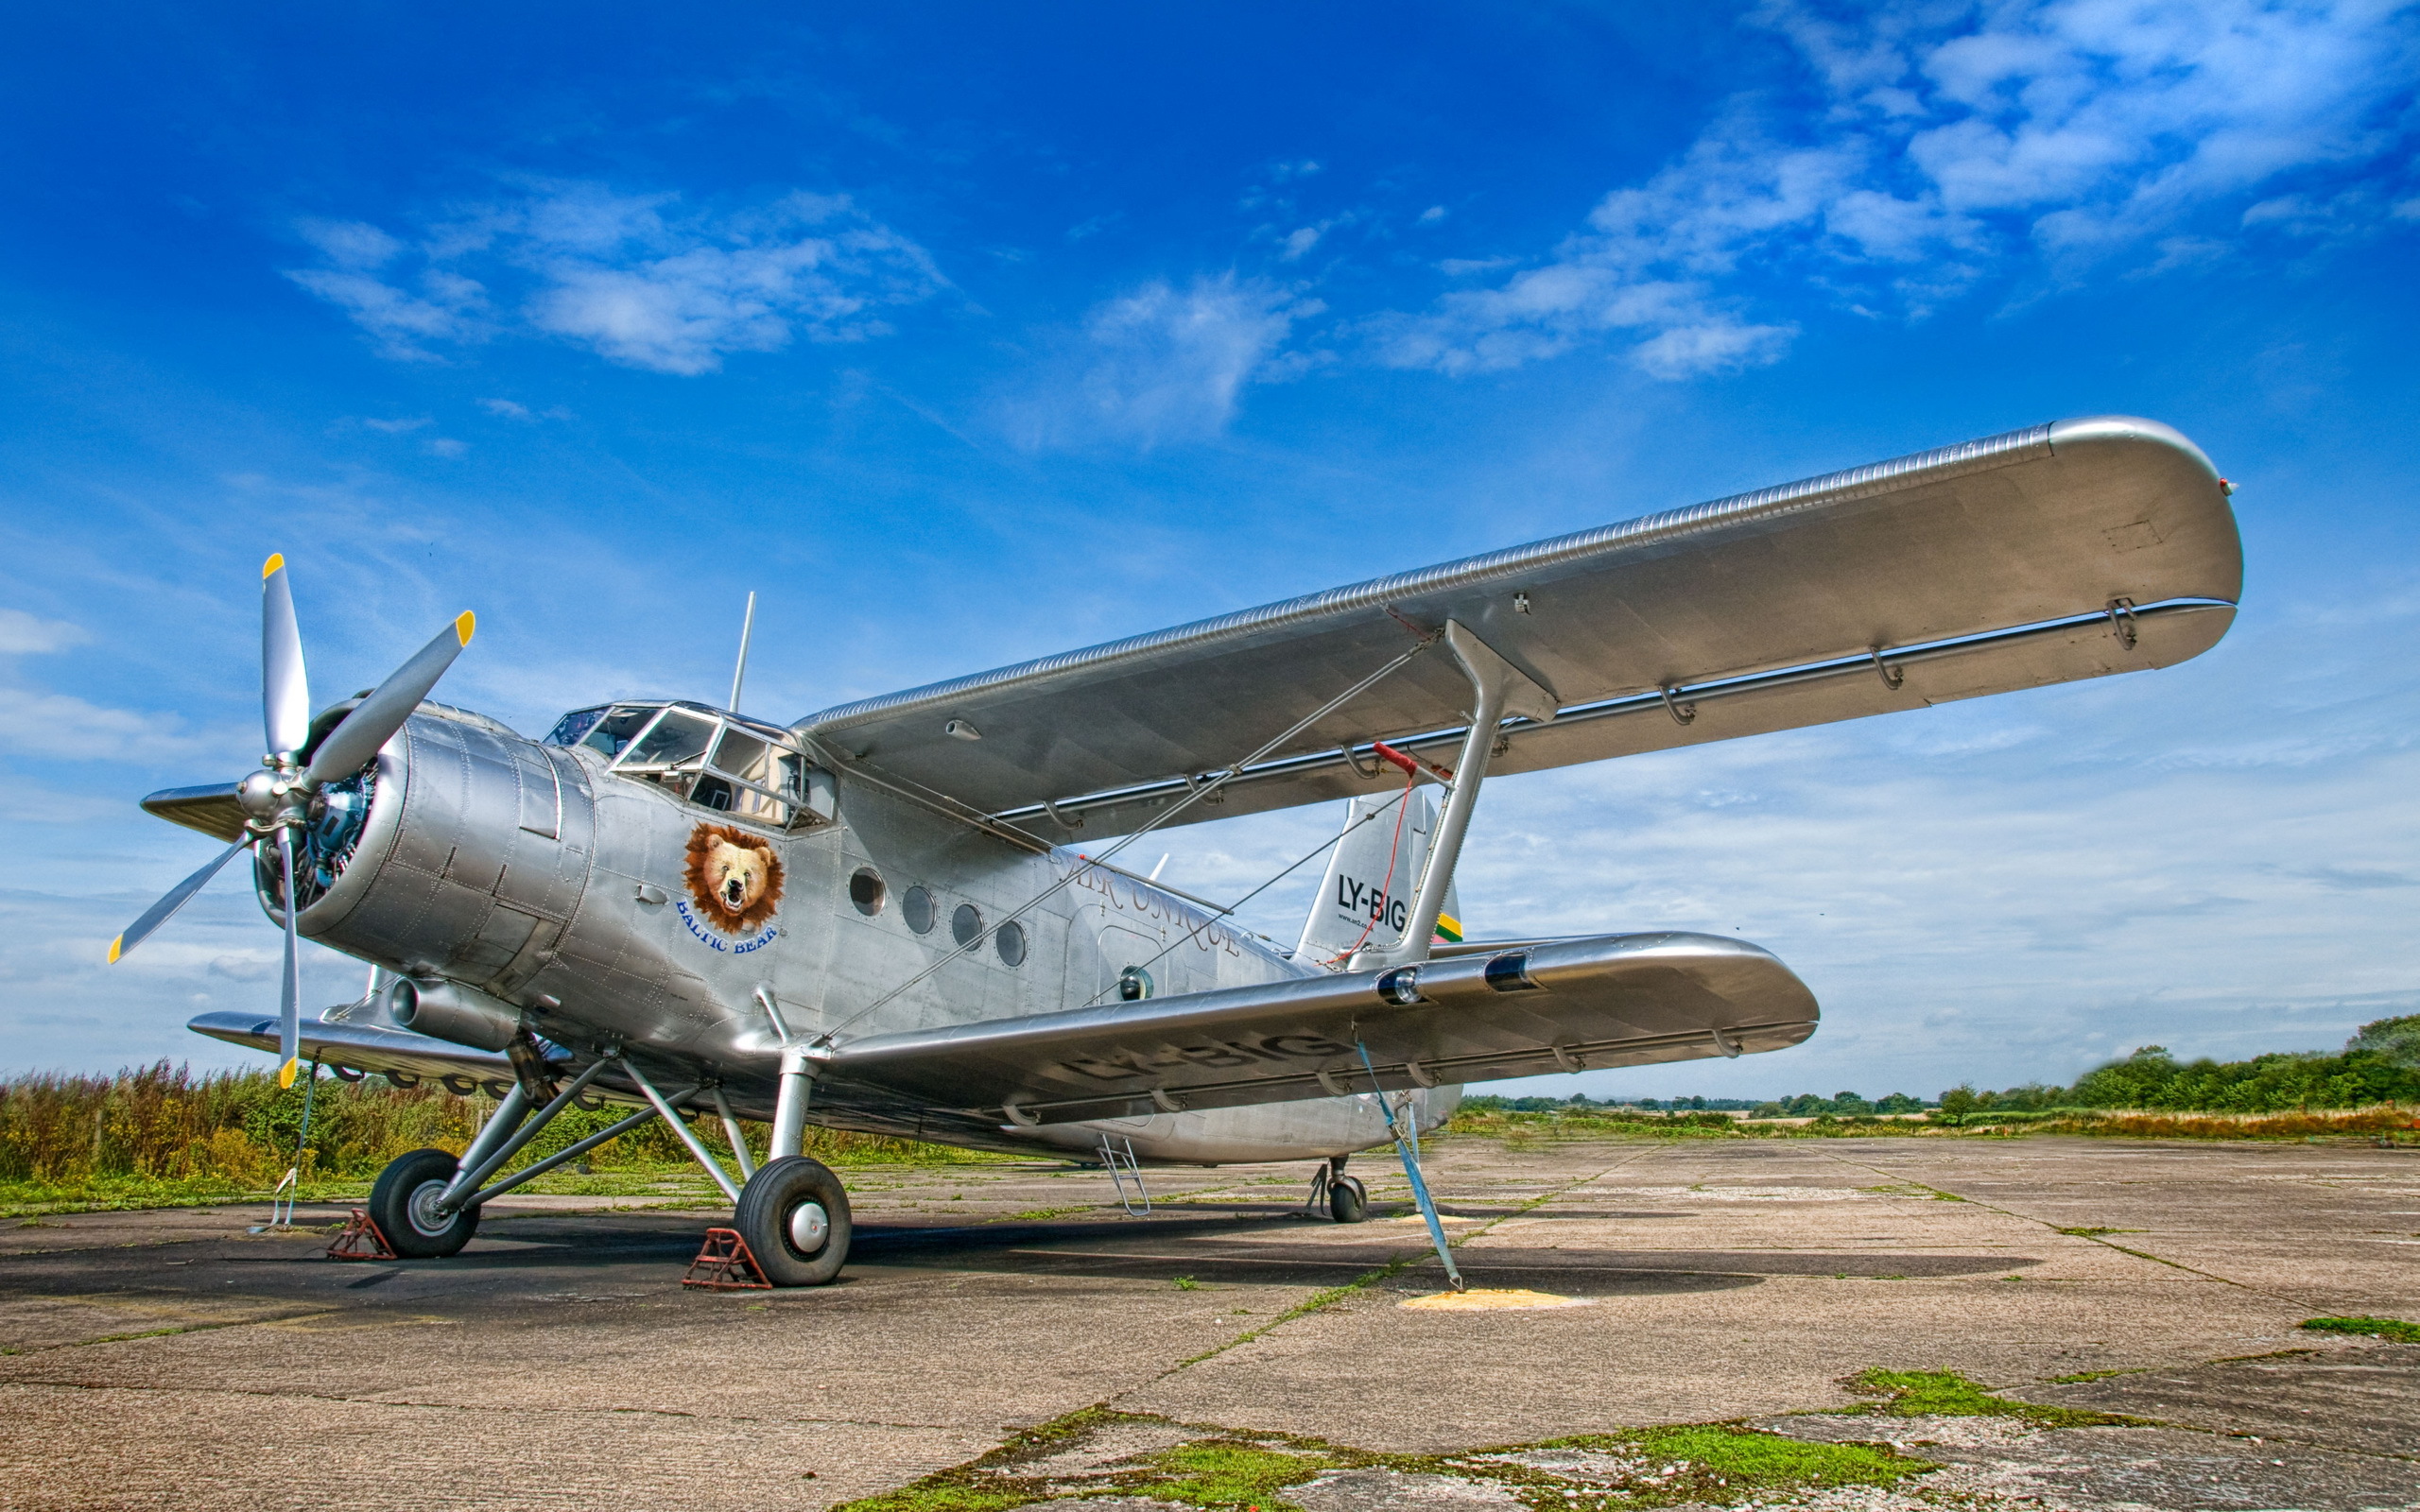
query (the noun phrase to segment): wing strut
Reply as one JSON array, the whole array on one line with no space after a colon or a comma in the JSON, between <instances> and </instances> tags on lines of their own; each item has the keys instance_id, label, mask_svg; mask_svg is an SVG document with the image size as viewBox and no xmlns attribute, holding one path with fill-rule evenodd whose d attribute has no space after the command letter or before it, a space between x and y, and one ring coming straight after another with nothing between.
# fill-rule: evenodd
<instances>
[{"instance_id":1,"label":"wing strut","mask_svg":"<svg viewBox=\"0 0 2420 1512\"><path fill-rule=\"evenodd\" d=\"M1453 1292L1464 1292L1467 1285L1454 1260L1431 1194L1424 1179L1417 1153L1417 1126L1408 1136L1398 1123L1397 1114L1378 1078L1365 1044L1357 1042L1355 1046L1373 1083L1373 1095L1377 1102L1401 1160L1402 1165Z\"/></svg>"},{"instance_id":2,"label":"wing strut","mask_svg":"<svg viewBox=\"0 0 2420 1512\"><path fill-rule=\"evenodd\" d=\"M1411 916L1398 943L1390 950L1357 952L1347 969L1425 962L1479 791L1497 746L1499 722L1510 713L1543 725L1552 722L1560 705L1554 694L1505 660L1460 622L1449 620L1444 628L1444 640L1472 684L1476 705L1438 831L1416 895Z\"/></svg>"}]
</instances>

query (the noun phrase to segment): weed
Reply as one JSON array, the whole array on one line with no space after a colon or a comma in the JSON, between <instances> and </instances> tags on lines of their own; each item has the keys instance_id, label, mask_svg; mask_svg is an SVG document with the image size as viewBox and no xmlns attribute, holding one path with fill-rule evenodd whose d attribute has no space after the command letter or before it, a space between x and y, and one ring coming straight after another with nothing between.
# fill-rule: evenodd
<instances>
[{"instance_id":1,"label":"weed","mask_svg":"<svg viewBox=\"0 0 2420 1512\"><path fill-rule=\"evenodd\" d=\"M2420 1343L2420 1324L2401 1320L2370 1316L2324 1316L2305 1320L2298 1327L2304 1330L2365 1336L2405 1343Z\"/></svg>"},{"instance_id":2,"label":"weed","mask_svg":"<svg viewBox=\"0 0 2420 1512\"><path fill-rule=\"evenodd\" d=\"M1194 1278L1188 1275L1175 1278L1173 1283L1176 1290L1186 1292L1201 1290L1201 1284Z\"/></svg>"},{"instance_id":3,"label":"weed","mask_svg":"<svg viewBox=\"0 0 2420 1512\"><path fill-rule=\"evenodd\" d=\"M1956 1372L1913 1372L1869 1368L1844 1383L1859 1393L1888 1399L1859 1410L1903 1417L1934 1416L1983 1416L2014 1418L2050 1427L2142 1424L2144 1420L2124 1416L2042 1405L1998 1397Z\"/></svg>"},{"instance_id":4,"label":"weed","mask_svg":"<svg viewBox=\"0 0 2420 1512\"><path fill-rule=\"evenodd\" d=\"M2104 1227L2072 1227L2059 1228L2055 1231L2061 1234L2074 1237L2096 1238L2109 1234L2148 1232L2148 1230Z\"/></svg>"}]
</instances>

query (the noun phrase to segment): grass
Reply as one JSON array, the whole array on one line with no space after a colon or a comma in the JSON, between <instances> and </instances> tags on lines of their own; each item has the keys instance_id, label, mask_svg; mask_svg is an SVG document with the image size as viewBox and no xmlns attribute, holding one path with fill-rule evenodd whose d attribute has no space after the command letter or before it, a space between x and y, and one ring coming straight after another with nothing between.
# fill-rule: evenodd
<instances>
[{"instance_id":1,"label":"grass","mask_svg":"<svg viewBox=\"0 0 2420 1512\"><path fill-rule=\"evenodd\" d=\"M1376 1469L1453 1477L1502 1486L1539 1512L1614 1512L1693 1503L1731 1504L1834 1486L1891 1485L1939 1468L1879 1445L1806 1443L1730 1424L1663 1427L1560 1439L1444 1457L1374 1452L1289 1435L1183 1424L1152 1415L1116 1413L1096 1406L1021 1433L993 1452L895 1490L844 1504L833 1512L997 1512L1025 1503L1110 1496L1143 1497L1222 1512L1302 1512L1284 1493L1330 1470ZM1189 1435L1180 1442L1084 1469L1045 1473L1041 1463L1106 1429L1149 1425ZM1608 1473L1579 1481L1505 1458L1526 1448L1589 1450L1609 1457Z\"/></svg>"},{"instance_id":2,"label":"grass","mask_svg":"<svg viewBox=\"0 0 2420 1512\"><path fill-rule=\"evenodd\" d=\"M2369 1316L2322 1316L2305 1320L2297 1327L2308 1331L2365 1336L2404 1343L2420 1343L2420 1324L2395 1319Z\"/></svg>"},{"instance_id":3,"label":"grass","mask_svg":"<svg viewBox=\"0 0 2420 1512\"><path fill-rule=\"evenodd\" d=\"M2196 1140L2348 1140L2406 1144L2420 1141L2420 1120L2409 1105L2384 1104L2366 1108L2245 1113L2074 1108L1981 1111L1957 1116L1822 1115L1811 1121L1778 1121L1711 1112L1668 1114L1595 1108L1523 1111L1491 1108L1459 1110L1443 1132L1499 1139L1518 1149L1539 1142L1618 1139L1829 1139L1885 1136L2001 1140L2038 1134Z\"/></svg>"},{"instance_id":4,"label":"grass","mask_svg":"<svg viewBox=\"0 0 2420 1512\"><path fill-rule=\"evenodd\" d=\"M2048 1427L2143 1425L2146 1420L2124 1416L2031 1403L1996 1396L1960 1374L1952 1372L1898 1371L1872 1368L1847 1380L1853 1391L1886 1399L1858 1410L1899 1417L1946 1416L2014 1418Z\"/></svg>"},{"instance_id":5,"label":"grass","mask_svg":"<svg viewBox=\"0 0 2420 1512\"><path fill-rule=\"evenodd\" d=\"M1612 1454L1637 1467L1616 1490L1589 1498L1591 1504L1614 1508L1701 1503L1726 1504L1775 1494L1849 1486L1887 1486L1940 1468L1877 1445L1806 1442L1725 1424L1642 1429L1608 1435L1585 1435L1551 1441L1545 1448L1582 1447ZM1557 1494L1552 1504L1569 1505Z\"/></svg>"}]
</instances>

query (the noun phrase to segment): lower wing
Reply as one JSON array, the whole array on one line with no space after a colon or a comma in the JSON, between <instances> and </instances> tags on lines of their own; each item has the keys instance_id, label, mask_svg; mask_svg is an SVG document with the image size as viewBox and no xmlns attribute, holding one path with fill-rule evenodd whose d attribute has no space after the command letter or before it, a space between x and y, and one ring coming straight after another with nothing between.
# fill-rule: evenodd
<instances>
[{"instance_id":1,"label":"lower wing","mask_svg":"<svg viewBox=\"0 0 2420 1512\"><path fill-rule=\"evenodd\" d=\"M1660 1063L1786 1048L1811 1036L1820 1015L1811 992L1772 954L1742 941L1695 934L1662 933L1580 937L1372 972L1349 972L945 1028L867 1037L833 1050L821 1075L937 1108L993 1109L1020 1125L1129 1116L1582 1070Z\"/></svg>"}]
</instances>

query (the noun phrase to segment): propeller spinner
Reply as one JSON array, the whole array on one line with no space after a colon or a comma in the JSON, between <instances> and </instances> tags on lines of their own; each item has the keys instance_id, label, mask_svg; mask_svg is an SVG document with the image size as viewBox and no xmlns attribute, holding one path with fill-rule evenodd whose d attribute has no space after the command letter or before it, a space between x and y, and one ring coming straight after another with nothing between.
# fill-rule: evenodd
<instances>
[{"instance_id":1,"label":"propeller spinner","mask_svg":"<svg viewBox=\"0 0 2420 1512\"><path fill-rule=\"evenodd\" d=\"M466 610L358 703L319 744L305 767L300 755L310 735L311 705L301 639L283 555L271 555L263 566L263 726L268 749L261 766L237 783L235 796L245 814L247 834L172 889L111 943L107 959L114 963L158 930L241 850L253 850L258 868L274 852L285 938L282 999L280 1086L290 1086L298 1072L300 1040L297 836L321 819L330 800L328 787L357 777L417 708L473 636L475 618Z\"/></svg>"}]
</instances>

